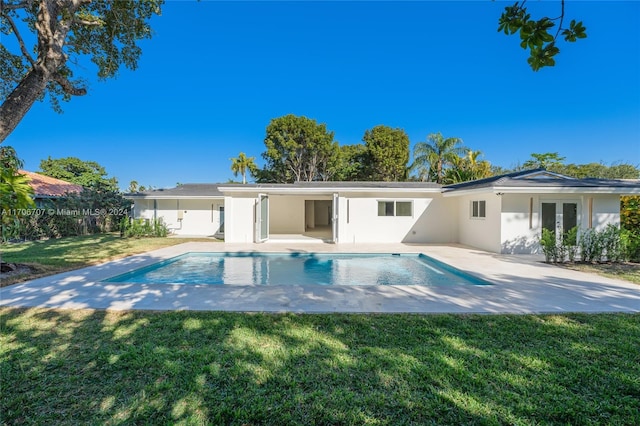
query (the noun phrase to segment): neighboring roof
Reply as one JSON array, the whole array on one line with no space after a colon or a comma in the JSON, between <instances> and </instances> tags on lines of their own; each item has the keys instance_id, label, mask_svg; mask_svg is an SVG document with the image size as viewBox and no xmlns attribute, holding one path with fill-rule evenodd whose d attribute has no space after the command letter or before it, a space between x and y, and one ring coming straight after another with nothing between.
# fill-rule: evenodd
<instances>
[{"instance_id":1,"label":"neighboring roof","mask_svg":"<svg viewBox=\"0 0 640 426\"><path fill-rule=\"evenodd\" d=\"M149 190L136 193L124 194L125 198L149 198L153 199L174 198L224 198L223 194L218 189L218 184L196 183L192 184L183 184L174 188Z\"/></svg>"},{"instance_id":2,"label":"neighboring roof","mask_svg":"<svg viewBox=\"0 0 640 426\"><path fill-rule=\"evenodd\" d=\"M82 192L84 188L80 185L75 184L62 180L36 173L22 170L18 172L25 175L30 178L29 185L34 189L34 197L37 198L62 197L70 193L77 193Z\"/></svg>"},{"instance_id":3,"label":"neighboring roof","mask_svg":"<svg viewBox=\"0 0 640 426\"><path fill-rule=\"evenodd\" d=\"M541 169L534 169L501 175L479 180L466 182L452 185L448 185L443 188L445 195L461 195L471 192L483 192L490 191L496 193L555 193L570 192L593 193L612 193L627 194L640 193L640 180L597 179L593 178L579 179L561 175Z\"/></svg>"}]
</instances>

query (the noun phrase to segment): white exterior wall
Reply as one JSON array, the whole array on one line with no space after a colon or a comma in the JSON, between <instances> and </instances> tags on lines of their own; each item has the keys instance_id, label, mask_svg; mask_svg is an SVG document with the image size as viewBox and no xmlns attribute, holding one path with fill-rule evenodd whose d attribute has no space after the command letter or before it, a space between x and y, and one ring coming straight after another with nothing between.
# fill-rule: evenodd
<instances>
[{"instance_id":1,"label":"white exterior wall","mask_svg":"<svg viewBox=\"0 0 640 426\"><path fill-rule=\"evenodd\" d=\"M213 236L218 234L220 226L220 215L219 208L224 205L223 199L159 199L155 200L149 199L135 200L135 218L152 219L156 219L160 220L167 226L170 233L178 235ZM182 220L179 220L179 212L182 212Z\"/></svg>"},{"instance_id":2,"label":"white exterior wall","mask_svg":"<svg viewBox=\"0 0 640 426\"><path fill-rule=\"evenodd\" d=\"M587 194L583 195L563 194L506 194L502 196L501 232L501 252L516 254L540 252L539 241L542 229L541 202L577 202L578 227L582 230L589 228L589 199L592 198L591 224L594 229L602 229L609 224L620 225L620 197L616 195ZM532 208L530 213L530 202ZM531 214L531 223L529 219Z\"/></svg>"},{"instance_id":3,"label":"white exterior wall","mask_svg":"<svg viewBox=\"0 0 640 426\"><path fill-rule=\"evenodd\" d=\"M153 200L143 199L136 199L134 202L134 219L153 219L154 211L154 207Z\"/></svg>"},{"instance_id":4,"label":"white exterior wall","mask_svg":"<svg viewBox=\"0 0 640 426\"><path fill-rule=\"evenodd\" d=\"M501 227L501 249L497 252L513 254L526 254L539 252L539 244L538 242L541 230L540 205L540 201L539 196L528 194L505 194L501 196L502 200ZM531 214L529 211L531 202L532 208ZM529 225L531 222L531 229Z\"/></svg>"},{"instance_id":5,"label":"white exterior wall","mask_svg":"<svg viewBox=\"0 0 640 426\"><path fill-rule=\"evenodd\" d=\"M458 242L462 244L493 252L500 252L501 248L500 244L501 232L501 197L491 193L477 194L456 197L457 203L458 235ZM486 218L472 218L472 201L486 201Z\"/></svg>"},{"instance_id":6,"label":"white exterior wall","mask_svg":"<svg viewBox=\"0 0 640 426\"><path fill-rule=\"evenodd\" d=\"M365 194L359 195L351 194L339 197L339 214L338 243L396 243L400 242L431 243L446 243L451 242L455 239L455 235L450 207L453 203L445 199L439 194L402 195L397 197L391 196L387 192L378 194ZM413 217L393 216L378 216L378 201L411 201L413 205Z\"/></svg>"},{"instance_id":7,"label":"white exterior wall","mask_svg":"<svg viewBox=\"0 0 640 426\"><path fill-rule=\"evenodd\" d=\"M611 224L619 226L620 222L620 196L614 195L594 195L592 205L592 226L599 230L603 229L606 225ZM588 206L583 210L588 212Z\"/></svg>"}]
</instances>

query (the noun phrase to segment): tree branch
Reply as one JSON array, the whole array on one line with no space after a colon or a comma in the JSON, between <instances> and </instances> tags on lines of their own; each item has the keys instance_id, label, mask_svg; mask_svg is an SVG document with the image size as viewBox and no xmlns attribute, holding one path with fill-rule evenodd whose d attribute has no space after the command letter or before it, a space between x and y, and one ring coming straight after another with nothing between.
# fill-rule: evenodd
<instances>
[{"instance_id":1,"label":"tree branch","mask_svg":"<svg viewBox=\"0 0 640 426\"><path fill-rule=\"evenodd\" d=\"M9 15L5 15L5 17L12 29L19 43L21 51L24 57L30 62L32 66L35 66L35 61L26 48L24 41L19 32L18 29L13 20Z\"/></svg>"},{"instance_id":2,"label":"tree branch","mask_svg":"<svg viewBox=\"0 0 640 426\"><path fill-rule=\"evenodd\" d=\"M32 2L33 4L33 0L29 0L23 1L19 3L13 3L7 4L4 0L0 0L0 15L5 9L8 10L14 10L27 8Z\"/></svg>"},{"instance_id":3,"label":"tree branch","mask_svg":"<svg viewBox=\"0 0 640 426\"><path fill-rule=\"evenodd\" d=\"M565 14L565 0L561 0L561 10L560 21L556 34L554 38L554 42L556 40L562 29L562 26Z\"/></svg>"},{"instance_id":4,"label":"tree branch","mask_svg":"<svg viewBox=\"0 0 640 426\"><path fill-rule=\"evenodd\" d=\"M57 73L52 76L53 80L61 86L65 93L75 96L84 96L87 92L86 88L80 87L76 87L66 78L58 73Z\"/></svg>"}]
</instances>

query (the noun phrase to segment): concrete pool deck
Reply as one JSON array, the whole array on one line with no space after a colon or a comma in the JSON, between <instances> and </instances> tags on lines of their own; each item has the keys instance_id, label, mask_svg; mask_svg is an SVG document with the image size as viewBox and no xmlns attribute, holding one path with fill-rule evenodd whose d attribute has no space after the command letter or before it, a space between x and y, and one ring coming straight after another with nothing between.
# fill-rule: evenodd
<instances>
[{"instance_id":1,"label":"concrete pool deck","mask_svg":"<svg viewBox=\"0 0 640 426\"><path fill-rule=\"evenodd\" d=\"M76 308L123 310L192 310L282 312L439 313L540 313L563 312L640 312L640 285L566 269L542 263L540 256L500 255L466 247L451 245L368 244L341 245L288 243L234 244L210 242L189 242L122 259L6 287L0 289L0 306L23 307ZM188 252L342 252L365 253L423 253L490 282L490 286L325 286L296 285L282 286L228 285L130 284L104 283L105 279Z\"/></svg>"}]
</instances>

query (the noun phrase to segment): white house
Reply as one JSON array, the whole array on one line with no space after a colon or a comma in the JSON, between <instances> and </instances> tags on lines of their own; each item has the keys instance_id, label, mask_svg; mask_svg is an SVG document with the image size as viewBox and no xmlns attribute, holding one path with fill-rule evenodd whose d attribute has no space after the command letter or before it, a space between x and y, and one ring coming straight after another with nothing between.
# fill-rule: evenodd
<instances>
[{"instance_id":1,"label":"white house","mask_svg":"<svg viewBox=\"0 0 640 426\"><path fill-rule=\"evenodd\" d=\"M539 249L538 240L542 229L546 228L561 232L576 226L582 229L603 227L610 223L618 225L620 220L620 195L640 194L640 181L589 179L576 179L536 169L447 186L422 182L302 182L290 184L186 184L170 189L150 191L127 195L134 203L135 218L161 219L173 233L180 235L216 236L228 242L261 242L289 240L298 238L339 244L360 243L458 243L497 253L536 253Z\"/></svg>"}]
</instances>

